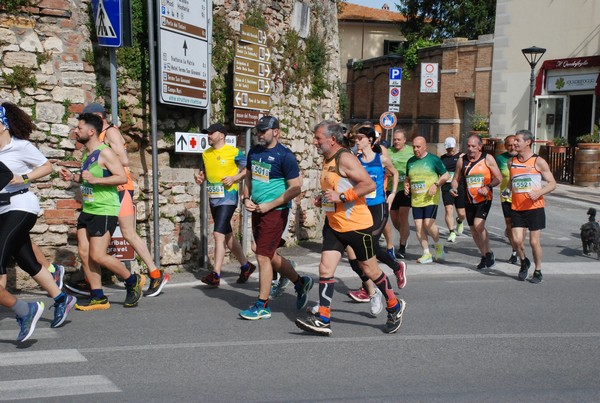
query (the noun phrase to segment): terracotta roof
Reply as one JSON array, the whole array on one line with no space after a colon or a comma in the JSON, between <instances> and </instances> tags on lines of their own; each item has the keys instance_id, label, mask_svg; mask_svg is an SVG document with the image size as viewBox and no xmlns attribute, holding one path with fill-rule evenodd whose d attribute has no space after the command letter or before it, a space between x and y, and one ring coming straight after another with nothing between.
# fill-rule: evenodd
<instances>
[{"instance_id":1,"label":"terracotta roof","mask_svg":"<svg viewBox=\"0 0 600 403\"><path fill-rule=\"evenodd\" d=\"M342 5L342 11L338 16L338 20L347 21L357 20L361 21L366 20L366 21L387 22L397 22L404 21L405 17L401 14L397 12L367 7L355 4L344 2ZM390 9L394 8L396 6L391 4ZM393 4L393 1L389 2Z\"/></svg>"}]
</instances>

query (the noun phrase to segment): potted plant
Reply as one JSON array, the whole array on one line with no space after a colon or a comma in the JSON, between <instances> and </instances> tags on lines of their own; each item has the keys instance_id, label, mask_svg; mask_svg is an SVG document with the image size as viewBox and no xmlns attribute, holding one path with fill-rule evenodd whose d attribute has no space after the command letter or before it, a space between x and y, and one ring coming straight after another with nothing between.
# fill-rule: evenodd
<instances>
[{"instance_id":1,"label":"potted plant","mask_svg":"<svg viewBox=\"0 0 600 403\"><path fill-rule=\"evenodd\" d=\"M576 138L578 148L600 148L600 140L599 129L598 125L594 125L594 129L593 133L589 133Z\"/></svg>"},{"instance_id":2,"label":"potted plant","mask_svg":"<svg viewBox=\"0 0 600 403\"><path fill-rule=\"evenodd\" d=\"M483 138L489 138L489 116L478 112L476 112L472 114L471 113L470 118L471 134L477 134Z\"/></svg>"},{"instance_id":3,"label":"potted plant","mask_svg":"<svg viewBox=\"0 0 600 403\"><path fill-rule=\"evenodd\" d=\"M552 140L550 144L548 144L551 148L553 152L563 153L566 152L566 147L570 146L569 145L568 142L565 138L560 136L555 136Z\"/></svg>"}]
</instances>

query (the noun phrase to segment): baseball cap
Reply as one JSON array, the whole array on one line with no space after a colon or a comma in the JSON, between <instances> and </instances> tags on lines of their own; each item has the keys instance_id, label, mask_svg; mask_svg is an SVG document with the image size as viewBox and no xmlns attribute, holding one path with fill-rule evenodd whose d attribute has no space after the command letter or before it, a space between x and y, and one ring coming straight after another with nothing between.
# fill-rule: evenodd
<instances>
[{"instance_id":1,"label":"baseball cap","mask_svg":"<svg viewBox=\"0 0 600 403\"><path fill-rule=\"evenodd\" d=\"M227 134L227 130L222 124L218 123L215 123L211 125L206 129L201 130L201 133L206 134L211 134L215 132L219 132L225 134Z\"/></svg>"},{"instance_id":2,"label":"baseball cap","mask_svg":"<svg viewBox=\"0 0 600 403\"><path fill-rule=\"evenodd\" d=\"M91 103L84 107L83 112L84 113L106 113L106 109L101 105L97 103Z\"/></svg>"},{"instance_id":3,"label":"baseball cap","mask_svg":"<svg viewBox=\"0 0 600 403\"><path fill-rule=\"evenodd\" d=\"M269 129L279 129L280 127L278 119L272 116L263 116L258 122L256 126L256 130L260 132L263 132Z\"/></svg>"},{"instance_id":4,"label":"baseball cap","mask_svg":"<svg viewBox=\"0 0 600 403\"><path fill-rule=\"evenodd\" d=\"M456 146L456 142L455 138L451 137L445 138L444 145L446 149L453 148Z\"/></svg>"}]
</instances>

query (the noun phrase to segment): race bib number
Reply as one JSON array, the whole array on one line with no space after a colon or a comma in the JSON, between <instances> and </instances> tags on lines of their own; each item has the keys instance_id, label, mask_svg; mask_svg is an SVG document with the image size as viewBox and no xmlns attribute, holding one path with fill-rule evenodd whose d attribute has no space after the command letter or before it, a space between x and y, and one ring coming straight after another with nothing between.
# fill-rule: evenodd
<instances>
[{"instance_id":1,"label":"race bib number","mask_svg":"<svg viewBox=\"0 0 600 403\"><path fill-rule=\"evenodd\" d=\"M376 196L377 192L375 188L375 190L369 193L365 196L367 200L368 199L372 199L376 198ZM376 177L371 176L371 178L376 184Z\"/></svg>"},{"instance_id":2,"label":"race bib number","mask_svg":"<svg viewBox=\"0 0 600 403\"><path fill-rule=\"evenodd\" d=\"M412 182L410 188L411 186L411 192L414 194L422 194L427 192L427 189L425 181L419 181L415 182Z\"/></svg>"},{"instance_id":3,"label":"race bib number","mask_svg":"<svg viewBox=\"0 0 600 403\"><path fill-rule=\"evenodd\" d=\"M266 163L257 161L252 161L252 179L262 182L269 182L270 171L271 169L271 164Z\"/></svg>"},{"instance_id":4,"label":"race bib number","mask_svg":"<svg viewBox=\"0 0 600 403\"><path fill-rule=\"evenodd\" d=\"M530 178L517 178L513 179L513 184L512 189L514 193L527 193L531 191L532 189L532 179Z\"/></svg>"},{"instance_id":5,"label":"race bib number","mask_svg":"<svg viewBox=\"0 0 600 403\"><path fill-rule=\"evenodd\" d=\"M470 175L466 176L466 183L468 188L480 188L484 186L484 175L480 174L482 175Z\"/></svg>"},{"instance_id":6,"label":"race bib number","mask_svg":"<svg viewBox=\"0 0 600 403\"><path fill-rule=\"evenodd\" d=\"M455 174L455 172L450 172L449 170L449 178L447 182L453 181L452 180Z\"/></svg>"},{"instance_id":7,"label":"race bib number","mask_svg":"<svg viewBox=\"0 0 600 403\"><path fill-rule=\"evenodd\" d=\"M224 187L222 183L209 183L207 187L208 194L209 198L222 198L225 196L224 191Z\"/></svg>"},{"instance_id":8,"label":"race bib number","mask_svg":"<svg viewBox=\"0 0 600 403\"><path fill-rule=\"evenodd\" d=\"M94 201L93 190L93 188L89 186L81 185L80 187L83 201L86 202L90 202L90 203Z\"/></svg>"}]
</instances>

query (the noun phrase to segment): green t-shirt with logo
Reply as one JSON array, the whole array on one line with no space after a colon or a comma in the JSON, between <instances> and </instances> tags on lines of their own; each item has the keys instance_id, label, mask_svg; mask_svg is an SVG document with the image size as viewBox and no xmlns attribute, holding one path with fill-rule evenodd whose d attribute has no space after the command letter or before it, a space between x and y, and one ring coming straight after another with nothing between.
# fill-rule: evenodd
<instances>
[{"instance_id":1,"label":"green t-shirt with logo","mask_svg":"<svg viewBox=\"0 0 600 403\"><path fill-rule=\"evenodd\" d=\"M406 174L409 178L411 194L411 207L425 207L431 205L438 205L440 196L440 189L438 188L434 196L429 196L428 191L431 186L438 181L439 177L448 171L440 158L433 154L429 153L421 159L414 156L408 160Z\"/></svg>"},{"instance_id":2,"label":"green t-shirt with logo","mask_svg":"<svg viewBox=\"0 0 600 403\"><path fill-rule=\"evenodd\" d=\"M513 157L507 152L496 156L495 158L499 169L502 175L502 181L500 185L500 191L503 192L507 188L510 178L510 174L508 165L508 161ZM501 196L501 202L511 202L511 197L507 197Z\"/></svg>"}]
</instances>

